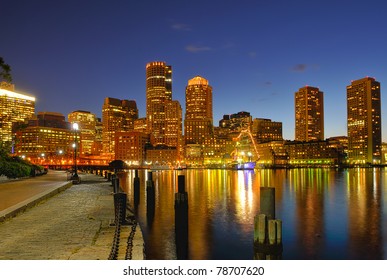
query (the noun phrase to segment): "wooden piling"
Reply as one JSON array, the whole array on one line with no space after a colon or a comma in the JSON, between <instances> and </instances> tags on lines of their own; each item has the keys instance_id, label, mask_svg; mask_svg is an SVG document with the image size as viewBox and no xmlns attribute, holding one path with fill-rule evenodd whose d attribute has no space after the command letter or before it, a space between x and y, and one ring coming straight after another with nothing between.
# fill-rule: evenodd
<instances>
[{"instance_id":1,"label":"wooden piling","mask_svg":"<svg viewBox=\"0 0 387 280\"><path fill-rule=\"evenodd\" d=\"M134 199L135 205L136 207L139 203L140 199L140 179L138 175L138 170L135 170L135 175L133 183L134 193Z\"/></svg>"},{"instance_id":2,"label":"wooden piling","mask_svg":"<svg viewBox=\"0 0 387 280\"><path fill-rule=\"evenodd\" d=\"M185 175L178 175L178 191L175 195L175 202L174 206L175 210L175 233L176 249L177 259L188 259L188 194L185 190Z\"/></svg>"},{"instance_id":3,"label":"wooden piling","mask_svg":"<svg viewBox=\"0 0 387 280\"><path fill-rule=\"evenodd\" d=\"M254 221L254 247L255 251L254 258L257 259L281 259L282 257L283 246L282 243L282 220L275 220L275 189L271 187L260 187L260 210L259 215L255 216Z\"/></svg>"}]
</instances>

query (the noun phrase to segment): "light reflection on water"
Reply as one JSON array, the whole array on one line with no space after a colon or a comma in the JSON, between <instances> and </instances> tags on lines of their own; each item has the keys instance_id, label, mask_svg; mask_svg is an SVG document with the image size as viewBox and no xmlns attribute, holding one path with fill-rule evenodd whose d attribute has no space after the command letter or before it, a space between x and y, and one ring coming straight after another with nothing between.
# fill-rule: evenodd
<instances>
[{"instance_id":1,"label":"light reflection on water","mask_svg":"<svg viewBox=\"0 0 387 280\"><path fill-rule=\"evenodd\" d=\"M271 186L276 188L276 218L283 220L283 259L387 259L387 215L386 208L387 202L386 187L387 173L385 169L352 169L339 171L331 169L308 169L239 171L225 170L194 170L153 172L153 179L155 183L156 197L154 208L147 206L146 191L146 170L139 171L141 186L139 203L135 208L144 235L147 259L176 259L175 231L174 194L177 190L177 177L180 173L186 176L186 190L188 194L189 204L188 259L253 259L253 217L259 212L260 186ZM122 177L121 184L128 194L131 205L135 205L132 186L134 171L129 171Z\"/></svg>"}]
</instances>

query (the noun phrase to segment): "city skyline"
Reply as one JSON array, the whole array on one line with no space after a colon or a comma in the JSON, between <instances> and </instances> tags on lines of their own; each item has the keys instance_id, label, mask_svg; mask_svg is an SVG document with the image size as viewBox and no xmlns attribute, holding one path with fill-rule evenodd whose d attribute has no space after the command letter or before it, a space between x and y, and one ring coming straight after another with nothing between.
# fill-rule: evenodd
<instances>
[{"instance_id":1,"label":"city skyline","mask_svg":"<svg viewBox=\"0 0 387 280\"><path fill-rule=\"evenodd\" d=\"M325 138L347 134L346 101L346 87L351 81L371 76L380 82L382 101L382 127L386 127L383 89L387 75L383 55L387 42L383 29L386 19L382 14L387 4L382 1L367 1L367 6L361 1L325 1L321 3L274 1L220 1L185 3L145 1L141 3L127 3L120 1L113 4L102 1L85 1L81 3L70 1L57 1L54 5L47 1L32 3L25 1L8 1L4 5L0 23L8 27L4 31L5 42L0 45L0 54L12 68L12 73L17 92L24 92L36 96L36 111L57 111L66 115L75 110L88 110L100 117L104 98L111 97L122 99L136 100L141 118L146 116L145 65L151 61L164 61L173 67L173 95L185 111L185 88L188 80L198 75L206 78L213 87L214 124L221 120L223 115L247 110L255 118L267 118L283 123L283 135L285 139L294 139L294 92L306 85L317 87L324 93Z\"/></svg>"}]
</instances>

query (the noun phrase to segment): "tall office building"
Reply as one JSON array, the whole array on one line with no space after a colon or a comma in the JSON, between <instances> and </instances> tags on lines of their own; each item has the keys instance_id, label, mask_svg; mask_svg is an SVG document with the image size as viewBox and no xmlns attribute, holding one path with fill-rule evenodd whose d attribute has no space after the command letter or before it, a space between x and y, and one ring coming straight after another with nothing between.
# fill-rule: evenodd
<instances>
[{"instance_id":1,"label":"tall office building","mask_svg":"<svg viewBox=\"0 0 387 280\"><path fill-rule=\"evenodd\" d=\"M68 116L68 121L71 123L78 123L79 127L80 139L80 155L83 156L93 155L93 145L95 144L96 136L96 129L97 119L96 115L88 111L78 110L71 112Z\"/></svg>"},{"instance_id":2,"label":"tall office building","mask_svg":"<svg viewBox=\"0 0 387 280\"><path fill-rule=\"evenodd\" d=\"M208 139L212 137L213 131L213 122L212 99L212 88L206 79L200 76L196 76L188 81L188 84L186 88L186 103L185 126L184 130L185 134L185 144L204 144Z\"/></svg>"},{"instance_id":3,"label":"tall office building","mask_svg":"<svg viewBox=\"0 0 387 280\"><path fill-rule=\"evenodd\" d=\"M24 123L32 117L34 116L35 110L35 97L15 92L14 90L14 86L3 82L0 87L0 142L12 142L12 130L14 126L18 123Z\"/></svg>"},{"instance_id":4,"label":"tall office building","mask_svg":"<svg viewBox=\"0 0 387 280\"><path fill-rule=\"evenodd\" d=\"M295 141L307 141L324 140L324 117L323 94L324 93L315 87L306 86L299 89L299 91L295 93Z\"/></svg>"},{"instance_id":5,"label":"tall office building","mask_svg":"<svg viewBox=\"0 0 387 280\"><path fill-rule=\"evenodd\" d=\"M158 145L165 145L166 114L166 110L165 107L167 102L172 100L172 67L165 64L165 62L151 62L146 65L146 107L147 129L151 136L151 144L155 146Z\"/></svg>"},{"instance_id":6,"label":"tall office building","mask_svg":"<svg viewBox=\"0 0 387 280\"><path fill-rule=\"evenodd\" d=\"M182 109L179 101L168 101L165 108L166 110L166 117L165 140L165 145L172 147L177 147L178 161L181 157L181 152L183 148L182 137Z\"/></svg>"},{"instance_id":7,"label":"tall office building","mask_svg":"<svg viewBox=\"0 0 387 280\"><path fill-rule=\"evenodd\" d=\"M352 81L351 85L347 86L347 120L348 142L348 157L351 163L356 163L363 164L368 163L372 164L376 163L380 163L381 157L381 98L380 83L371 78L367 77L359 80Z\"/></svg>"},{"instance_id":8,"label":"tall office building","mask_svg":"<svg viewBox=\"0 0 387 280\"><path fill-rule=\"evenodd\" d=\"M138 118L138 111L137 106L135 101L131 100L121 100L114 98L107 97L104 102L102 110L102 119L103 127L102 136L103 150L104 154L112 159L114 158L115 144L115 133L118 131L128 131L134 128L134 120Z\"/></svg>"}]
</instances>

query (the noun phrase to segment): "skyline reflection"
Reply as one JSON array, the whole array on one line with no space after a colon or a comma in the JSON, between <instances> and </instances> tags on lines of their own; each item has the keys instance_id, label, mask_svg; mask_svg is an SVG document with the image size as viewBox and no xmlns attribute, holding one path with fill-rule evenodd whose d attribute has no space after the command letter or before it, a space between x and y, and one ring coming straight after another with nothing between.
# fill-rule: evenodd
<instances>
[{"instance_id":1,"label":"skyline reflection","mask_svg":"<svg viewBox=\"0 0 387 280\"><path fill-rule=\"evenodd\" d=\"M197 169L180 171L158 171L153 173L156 191L153 225L149 227L145 183L146 171L140 171L141 188L139 202L136 206L138 219L143 231L148 259L176 259L176 249L174 231L174 194L177 190L177 176L181 174L185 175L186 187L188 194L188 259L253 259L253 218L259 211L260 187L272 186L276 188L276 218L283 220L283 259L386 259L386 242L387 214L384 206L387 202L385 187L387 176L385 169L352 169L339 171L332 169L307 169L273 170L267 169L250 171L214 170ZM128 194L130 204L134 206L134 200L132 187L134 172L129 170L122 177L122 186Z\"/></svg>"}]
</instances>

